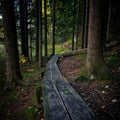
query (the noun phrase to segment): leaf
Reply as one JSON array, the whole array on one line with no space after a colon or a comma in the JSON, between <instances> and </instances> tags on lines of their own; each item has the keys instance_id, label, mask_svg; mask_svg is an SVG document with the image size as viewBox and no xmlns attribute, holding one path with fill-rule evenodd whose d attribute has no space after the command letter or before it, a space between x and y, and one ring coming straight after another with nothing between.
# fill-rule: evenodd
<instances>
[{"instance_id":1,"label":"leaf","mask_svg":"<svg viewBox=\"0 0 120 120\"><path fill-rule=\"evenodd\" d=\"M107 107L104 105L101 106L102 110L103 109Z\"/></svg>"},{"instance_id":2,"label":"leaf","mask_svg":"<svg viewBox=\"0 0 120 120\"><path fill-rule=\"evenodd\" d=\"M107 86L106 84L105 88L109 88L108 84Z\"/></svg>"},{"instance_id":3,"label":"leaf","mask_svg":"<svg viewBox=\"0 0 120 120\"><path fill-rule=\"evenodd\" d=\"M65 92L64 90L64 94L69 94L69 91L66 90Z\"/></svg>"},{"instance_id":4,"label":"leaf","mask_svg":"<svg viewBox=\"0 0 120 120\"><path fill-rule=\"evenodd\" d=\"M105 91L102 91L103 94L105 94Z\"/></svg>"},{"instance_id":5,"label":"leaf","mask_svg":"<svg viewBox=\"0 0 120 120\"><path fill-rule=\"evenodd\" d=\"M112 102L115 103L118 101L117 99L113 99Z\"/></svg>"}]
</instances>

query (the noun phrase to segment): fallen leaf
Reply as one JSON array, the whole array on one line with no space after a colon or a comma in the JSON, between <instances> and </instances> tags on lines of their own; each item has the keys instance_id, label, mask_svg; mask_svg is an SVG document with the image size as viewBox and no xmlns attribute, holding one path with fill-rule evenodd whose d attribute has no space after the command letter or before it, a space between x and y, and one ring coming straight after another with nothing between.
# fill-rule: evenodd
<instances>
[{"instance_id":1,"label":"fallen leaf","mask_svg":"<svg viewBox=\"0 0 120 120\"><path fill-rule=\"evenodd\" d=\"M103 94L105 94L105 91L102 91Z\"/></svg>"},{"instance_id":2,"label":"fallen leaf","mask_svg":"<svg viewBox=\"0 0 120 120\"><path fill-rule=\"evenodd\" d=\"M113 99L112 102L115 103L117 102L117 99Z\"/></svg>"},{"instance_id":3,"label":"fallen leaf","mask_svg":"<svg viewBox=\"0 0 120 120\"><path fill-rule=\"evenodd\" d=\"M69 94L69 91L66 90L65 92L64 90L64 94Z\"/></svg>"},{"instance_id":4,"label":"fallen leaf","mask_svg":"<svg viewBox=\"0 0 120 120\"><path fill-rule=\"evenodd\" d=\"M107 86L106 84L105 88L109 88L108 84Z\"/></svg>"},{"instance_id":5,"label":"fallen leaf","mask_svg":"<svg viewBox=\"0 0 120 120\"><path fill-rule=\"evenodd\" d=\"M107 107L104 105L101 106L102 110L103 109Z\"/></svg>"}]
</instances>

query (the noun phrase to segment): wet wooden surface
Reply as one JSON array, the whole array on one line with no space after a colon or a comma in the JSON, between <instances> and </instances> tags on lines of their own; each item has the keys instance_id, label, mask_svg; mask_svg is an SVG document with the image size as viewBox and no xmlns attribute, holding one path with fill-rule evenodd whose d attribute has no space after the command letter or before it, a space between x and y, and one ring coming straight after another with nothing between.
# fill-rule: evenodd
<instances>
[{"instance_id":1,"label":"wet wooden surface","mask_svg":"<svg viewBox=\"0 0 120 120\"><path fill-rule=\"evenodd\" d=\"M72 87L65 79L61 74L58 67L56 63L57 63L59 56L60 55L54 55L48 63L46 67L46 71L45 73L42 87L43 87L44 106L45 116L45 120L95 120L96 118L94 114L90 108L89 108L78 94Z\"/></svg>"}]
</instances>

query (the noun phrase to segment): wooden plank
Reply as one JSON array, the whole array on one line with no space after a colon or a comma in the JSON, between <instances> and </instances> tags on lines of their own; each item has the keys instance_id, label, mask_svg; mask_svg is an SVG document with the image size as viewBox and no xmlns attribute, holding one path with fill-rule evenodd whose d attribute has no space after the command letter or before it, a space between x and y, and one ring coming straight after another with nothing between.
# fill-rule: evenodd
<instances>
[{"instance_id":1,"label":"wooden plank","mask_svg":"<svg viewBox=\"0 0 120 120\"><path fill-rule=\"evenodd\" d=\"M46 118L45 120L81 120L95 120L96 118L94 114L90 108L89 108L78 94L72 87L63 77L56 63L58 59L58 56L54 55L48 63L46 67L46 71L44 76L43 85L43 93L44 99L45 117Z\"/></svg>"},{"instance_id":2,"label":"wooden plank","mask_svg":"<svg viewBox=\"0 0 120 120\"><path fill-rule=\"evenodd\" d=\"M51 65L54 65L50 62L49 62L46 67L46 71L44 75L44 79L42 83L42 89L44 98L43 102L44 100L44 108L45 116L45 120L70 120L68 112L67 112L63 102L59 93L54 83L55 83L54 79L53 78L53 73L54 67Z\"/></svg>"},{"instance_id":3,"label":"wooden plank","mask_svg":"<svg viewBox=\"0 0 120 120\"><path fill-rule=\"evenodd\" d=\"M56 63L57 62L59 57L61 56L59 55L56 55L52 56L52 57L49 61L48 63Z\"/></svg>"},{"instance_id":4,"label":"wooden plank","mask_svg":"<svg viewBox=\"0 0 120 120\"><path fill-rule=\"evenodd\" d=\"M63 100L68 112L69 112L70 116L71 116L72 120L95 120L96 118L93 112L92 111L86 104L78 94L71 86L68 82L63 80L63 81L56 83L56 86L59 91L61 95Z\"/></svg>"},{"instance_id":5,"label":"wooden plank","mask_svg":"<svg viewBox=\"0 0 120 120\"><path fill-rule=\"evenodd\" d=\"M66 110L66 109L61 98L61 97L58 92L55 85L53 84L47 84L49 85L44 84L44 80L43 82L43 86L42 84L43 92L44 100L43 104L44 103L45 120L70 120L68 113Z\"/></svg>"}]
</instances>

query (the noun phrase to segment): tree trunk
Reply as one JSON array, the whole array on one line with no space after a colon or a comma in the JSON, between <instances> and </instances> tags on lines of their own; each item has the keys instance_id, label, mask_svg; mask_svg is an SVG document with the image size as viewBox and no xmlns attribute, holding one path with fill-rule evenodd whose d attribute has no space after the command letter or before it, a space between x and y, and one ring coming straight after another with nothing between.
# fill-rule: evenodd
<instances>
[{"instance_id":1,"label":"tree trunk","mask_svg":"<svg viewBox=\"0 0 120 120\"><path fill-rule=\"evenodd\" d=\"M90 5L89 16L89 20L88 37L88 41L87 58L87 72L89 77L94 76L92 77L99 78L109 78L109 71L105 63L102 52L102 22L101 24L102 20L102 6L103 0L90 0Z\"/></svg>"},{"instance_id":2,"label":"tree trunk","mask_svg":"<svg viewBox=\"0 0 120 120\"><path fill-rule=\"evenodd\" d=\"M78 0L78 7L77 20L77 25L76 38L76 51L78 49L78 45L79 35L80 29L79 31L80 27L80 0Z\"/></svg>"},{"instance_id":3,"label":"tree trunk","mask_svg":"<svg viewBox=\"0 0 120 120\"><path fill-rule=\"evenodd\" d=\"M73 10L73 25L72 38L72 51L74 51L75 47L74 49L75 45L75 39L74 41L75 37L75 12L76 4L76 0L73 1L74 6L72 7L74 7Z\"/></svg>"},{"instance_id":4,"label":"tree trunk","mask_svg":"<svg viewBox=\"0 0 120 120\"><path fill-rule=\"evenodd\" d=\"M39 1L38 0L34 1L36 2L36 60L38 63L39 59Z\"/></svg>"},{"instance_id":5,"label":"tree trunk","mask_svg":"<svg viewBox=\"0 0 120 120\"><path fill-rule=\"evenodd\" d=\"M39 65L42 66L42 0L39 0Z\"/></svg>"},{"instance_id":6,"label":"tree trunk","mask_svg":"<svg viewBox=\"0 0 120 120\"><path fill-rule=\"evenodd\" d=\"M56 54L55 53L55 0L52 0L52 55Z\"/></svg>"},{"instance_id":7,"label":"tree trunk","mask_svg":"<svg viewBox=\"0 0 120 120\"><path fill-rule=\"evenodd\" d=\"M84 10L83 23L82 37L82 46L80 47L84 48L87 48L87 44L88 34L88 23L89 9L89 0L85 0L84 3Z\"/></svg>"},{"instance_id":8,"label":"tree trunk","mask_svg":"<svg viewBox=\"0 0 120 120\"><path fill-rule=\"evenodd\" d=\"M22 76L21 76L19 63L18 48L17 38L16 27L15 22L16 24L14 13L14 0L2 0L2 4L3 16L4 25L5 39L6 56L7 57L6 61L7 71L7 79L6 83L7 83L9 88L14 88L16 84L20 82L22 80Z\"/></svg>"},{"instance_id":9,"label":"tree trunk","mask_svg":"<svg viewBox=\"0 0 120 120\"><path fill-rule=\"evenodd\" d=\"M27 5L27 0L20 0L20 20L21 34L21 43L22 47L21 45L22 49L22 55L26 56L24 57L29 57L28 41L28 21L27 23L28 18Z\"/></svg>"},{"instance_id":10,"label":"tree trunk","mask_svg":"<svg viewBox=\"0 0 120 120\"><path fill-rule=\"evenodd\" d=\"M44 43L45 51L45 55L46 57L48 53L47 52L47 22L46 9L46 0L44 0L44 26L45 30L44 28L45 34L44 32L45 37L44 35L45 39L44 37L45 42Z\"/></svg>"}]
</instances>

